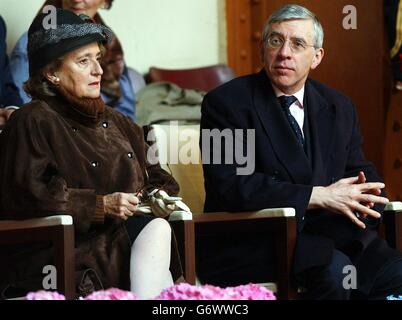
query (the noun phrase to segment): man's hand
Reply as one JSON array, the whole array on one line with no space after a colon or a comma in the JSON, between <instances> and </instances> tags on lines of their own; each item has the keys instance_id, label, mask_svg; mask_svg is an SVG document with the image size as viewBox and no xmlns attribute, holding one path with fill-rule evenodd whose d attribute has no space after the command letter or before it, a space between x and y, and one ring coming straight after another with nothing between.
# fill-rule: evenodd
<instances>
[{"instance_id":1,"label":"man's hand","mask_svg":"<svg viewBox=\"0 0 402 320\"><path fill-rule=\"evenodd\" d=\"M117 192L115 193L106 195L103 197L104 209L105 213L109 216L122 219L123 220L127 220L129 216L133 216L136 210L138 205L140 202L139 198L135 195L130 193L121 193Z\"/></svg>"},{"instance_id":2,"label":"man's hand","mask_svg":"<svg viewBox=\"0 0 402 320\"><path fill-rule=\"evenodd\" d=\"M365 172L361 171L359 173L357 184L364 183L366 182L366 178L364 173ZM381 195L381 189L375 189L377 190L372 190L372 194L377 195ZM375 204L372 202L368 203L364 203L365 206L371 209L372 208L373 208ZM367 216L367 214L362 214L361 216L362 218L366 218Z\"/></svg>"},{"instance_id":3,"label":"man's hand","mask_svg":"<svg viewBox=\"0 0 402 320\"><path fill-rule=\"evenodd\" d=\"M361 221L358 218L354 212L360 213L363 217L370 216L375 218L379 218L382 216L371 208L376 204L385 204L389 202L387 198L379 196L382 190L385 186L383 183L374 182L366 183L366 179L364 173L360 172L358 176L349 178L342 179L335 183L327 187L314 187L313 190L308 208L311 209L323 208L332 211L332 212L344 215L351 219L351 221L360 227L365 229L365 224Z\"/></svg>"},{"instance_id":4,"label":"man's hand","mask_svg":"<svg viewBox=\"0 0 402 320\"><path fill-rule=\"evenodd\" d=\"M0 125L4 125L8 120L11 115L15 110L16 109L8 109L0 108Z\"/></svg>"}]
</instances>

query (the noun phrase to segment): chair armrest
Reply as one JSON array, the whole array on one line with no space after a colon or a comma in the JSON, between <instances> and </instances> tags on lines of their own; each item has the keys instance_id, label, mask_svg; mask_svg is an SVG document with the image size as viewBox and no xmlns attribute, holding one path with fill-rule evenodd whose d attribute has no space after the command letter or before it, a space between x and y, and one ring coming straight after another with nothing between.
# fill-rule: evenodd
<instances>
[{"instance_id":1,"label":"chair armrest","mask_svg":"<svg viewBox=\"0 0 402 320\"><path fill-rule=\"evenodd\" d=\"M169 221L187 221L192 220L197 223L210 222L229 221L246 220L255 219L278 218L288 218L295 217L295 208L271 208L257 211L245 212L219 212L198 214L193 216L192 212L180 211L174 211L169 217ZM402 208L402 202L401 205Z\"/></svg>"},{"instance_id":2,"label":"chair armrest","mask_svg":"<svg viewBox=\"0 0 402 320\"><path fill-rule=\"evenodd\" d=\"M169 217L168 221L186 221L193 220L193 216L191 212L183 211L174 211Z\"/></svg>"},{"instance_id":3,"label":"chair armrest","mask_svg":"<svg viewBox=\"0 0 402 320\"><path fill-rule=\"evenodd\" d=\"M67 215L58 215L56 216L52 216L22 220L0 220L0 231L7 231L23 229L27 229L47 227L61 225L65 226L73 224L73 220L71 216Z\"/></svg>"},{"instance_id":4,"label":"chair armrest","mask_svg":"<svg viewBox=\"0 0 402 320\"><path fill-rule=\"evenodd\" d=\"M390 202L385 206L384 211L394 211L396 213L401 213L402 211L402 202L398 201L392 201L394 202Z\"/></svg>"},{"instance_id":5,"label":"chair armrest","mask_svg":"<svg viewBox=\"0 0 402 320\"><path fill-rule=\"evenodd\" d=\"M270 208L257 211L243 212L221 212L207 213L199 215L195 215L193 218L194 223L206 223L215 222L232 221L251 220L273 218L288 218L295 217L295 208Z\"/></svg>"}]
</instances>

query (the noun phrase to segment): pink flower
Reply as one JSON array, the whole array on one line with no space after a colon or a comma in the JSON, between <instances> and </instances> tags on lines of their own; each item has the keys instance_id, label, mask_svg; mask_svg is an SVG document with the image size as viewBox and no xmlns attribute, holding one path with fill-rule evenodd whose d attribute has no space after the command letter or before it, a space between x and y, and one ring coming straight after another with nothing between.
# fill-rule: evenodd
<instances>
[{"instance_id":1,"label":"pink flower","mask_svg":"<svg viewBox=\"0 0 402 320\"><path fill-rule=\"evenodd\" d=\"M244 285L233 287L222 288L210 285L196 286L185 283L180 283L162 291L159 296L155 297L154 300L277 300L273 292L259 285L253 284ZM84 298L80 298L80 300L140 300L138 296L131 292L122 290L115 288L111 288L103 291L97 291ZM26 298L28 300L65 300L64 296L56 292L44 291L40 291L29 293Z\"/></svg>"},{"instance_id":2,"label":"pink flower","mask_svg":"<svg viewBox=\"0 0 402 320\"><path fill-rule=\"evenodd\" d=\"M155 300L216 300L224 294L221 288L209 285L199 286L195 286L185 283L181 283L173 286L162 291L160 295L155 298Z\"/></svg>"},{"instance_id":3,"label":"pink flower","mask_svg":"<svg viewBox=\"0 0 402 320\"><path fill-rule=\"evenodd\" d=\"M235 287L230 287L226 288L226 295L234 297L230 300L277 300L273 292L262 286L255 284L249 284L247 285L243 285Z\"/></svg>"},{"instance_id":4,"label":"pink flower","mask_svg":"<svg viewBox=\"0 0 402 320\"><path fill-rule=\"evenodd\" d=\"M157 300L277 300L273 292L259 285L253 284L244 285L236 287L219 288L211 285L195 286L184 283L179 284L163 290L159 296L154 299Z\"/></svg>"},{"instance_id":5,"label":"pink flower","mask_svg":"<svg viewBox=\"0 0 402 320\"><path fill-rule=\"evenodd\" d=\"M48 291L41 290L41 291L27 293L26 300L66 300L65 296L56 292Z\"/></svg>"},{"instance_id":6,"label":"pink flower","mask_svg":"<svg viewBox=\"0 0 402 320\"><path fill-rule=\"evenodd\" d=\"M111 288L106 290L93 292L93 293L82 299L80 300L139 300L139 297L134 294L134 293L127 291L122 290L115 288Z\"/></svg>"}]
</instances>

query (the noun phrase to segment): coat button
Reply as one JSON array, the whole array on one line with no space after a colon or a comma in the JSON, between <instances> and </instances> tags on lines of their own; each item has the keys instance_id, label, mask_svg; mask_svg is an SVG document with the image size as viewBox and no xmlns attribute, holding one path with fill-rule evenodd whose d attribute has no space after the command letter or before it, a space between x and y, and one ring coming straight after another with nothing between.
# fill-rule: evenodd
<instances>
[{"instance_id":1,"label":"coat button","mask_svg":"<svg viewBox=\"0 0 402 320\"><path fill-rule=\"evenodd\" d=\"M127 154L128 158L132 159L134 156L132 152L128 152Z\"/></svg>"},{"instance_id":2,"label":"coat button","mask_svg":"<svg viewBox=\"0 0 402 320\"><path fill-rule=\"evenodd\" d=\"M91 166L95 168L99 166L99 163L97 161L93 161L92 163L91 161Z\"/></svg>"},{"instance_id":3,"label":"coat button","mask_svg":"<svg viewBox=\"0 0 402 320\"><path fill-rule=\"evenodd\" d=\"M77 132L78 130L76 127L72 127L73 132Z\"/></svg>"},{"instance_id":4,"label":"coat button","mask_svg":"<svg viewBox=\"0 0 402 320\"><path fill-rule=\"evenodd\" d=\"M102 127L104 128L108 128L108 123L109 122L105 121L102 123Z\"/></svg>"}]
</instances>

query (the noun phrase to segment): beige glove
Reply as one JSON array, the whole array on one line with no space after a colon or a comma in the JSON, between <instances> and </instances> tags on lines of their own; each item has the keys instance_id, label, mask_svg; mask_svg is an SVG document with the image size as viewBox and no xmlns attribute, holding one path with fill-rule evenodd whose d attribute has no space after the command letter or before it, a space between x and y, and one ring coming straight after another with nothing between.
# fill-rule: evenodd
<instances>
[{"instance_id":1,"label":"beige glove","mask_svg":"<svg viewBox=\"0 0 402 320\"><path fill-rule=\"evenodd\" d=\"M148 194L148 200L137 206L137 211L141 213L147 214L151 214L157 217L167 218L172 212L177 211L184 211L191 212L188 206L181 202L182 198L178 197L172 197L168 195L164 190L155 189Z\"/></svg>"}]
</instances>

